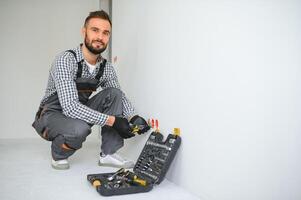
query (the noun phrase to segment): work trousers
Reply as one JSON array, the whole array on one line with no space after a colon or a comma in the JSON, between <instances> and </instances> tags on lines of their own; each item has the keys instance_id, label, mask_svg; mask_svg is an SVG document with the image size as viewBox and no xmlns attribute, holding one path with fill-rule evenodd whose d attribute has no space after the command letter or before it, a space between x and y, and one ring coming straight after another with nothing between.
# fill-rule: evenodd
<instances>
[{"instance_id":1,"label":"work trousers","mask_svg":"<svg viewBox=\"0 0 301 200\"><path fill-rule=\"evenodd\" d=\"M63 114L61 109L53 109L52 106L47 107L47 104L41 107L42 112L38 112L33 126L42 138L52 142L51 149L53 159L58 160L65 159L72 155L75 151L81 148L83 143L91 132L92 125L82 120L68 117ZM90 99L88 101L85 105L92 109L108 115L121 116L123 108L122 103L122 93L119 89L113 88L108 88L101 91ZM123 139L116 130L108 126L103 126L101 132L102 138L101 151L105 154L113 154L124 145ZM68 148L61 148L64 143Z\"/></svg>"}]
</instances>

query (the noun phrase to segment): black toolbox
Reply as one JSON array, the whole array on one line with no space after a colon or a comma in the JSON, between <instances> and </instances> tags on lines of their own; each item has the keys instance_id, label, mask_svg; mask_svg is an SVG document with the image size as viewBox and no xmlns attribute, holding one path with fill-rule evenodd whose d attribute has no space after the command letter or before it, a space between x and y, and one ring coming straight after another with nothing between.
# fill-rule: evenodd
<instances>
[{"instance_id":1,"label":"black toolbox","mask_svg":"<svg viewBox=\"0 0 301 200\"><path fill-rule=\"evenodd\" d=\"M161 183L165 176L172 162L181 143L181 136L174 134L169 134L164 142L163 140L163 136L161 133L153 131L150 135L134 167L133 172L126 170L122 168L117 171L112 173L92 174L87 175L88 181L94 186L95 186L98 193L104 196L120 195L147 192L151 190L155 184Z\"/></svg>"}]
</instances>

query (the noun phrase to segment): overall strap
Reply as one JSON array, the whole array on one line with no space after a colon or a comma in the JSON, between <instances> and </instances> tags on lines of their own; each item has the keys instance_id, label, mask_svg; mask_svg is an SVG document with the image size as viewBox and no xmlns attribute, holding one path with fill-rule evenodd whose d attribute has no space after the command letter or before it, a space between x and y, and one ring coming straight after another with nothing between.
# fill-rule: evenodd
<instances>
[{"instance_id":1,"label":"overall strap","mask_svg":"<svg viewBox=\"0 0 301 200\"><path fill-rule=\"evenodd\" d=\"M77 77L78 78L80 78L82 74L82 66L81 62L76 63L78 64ZM67 52L69 52L73 54L77 62L77 60L76 53L72 50L67 50Z\"/></svg>"},{"instance_id":2,"label":"overall strap","mask_svg":"<svg viewBox=\"0 0 301 200\"><path fill-rule=\"evenodd\" d=\"M95 78L97 80L99 80L102 75L103 75L105 66L106 66L107 61L105 58L102 63L101 62L99 70Z\"/></svg>"}]
</instances>

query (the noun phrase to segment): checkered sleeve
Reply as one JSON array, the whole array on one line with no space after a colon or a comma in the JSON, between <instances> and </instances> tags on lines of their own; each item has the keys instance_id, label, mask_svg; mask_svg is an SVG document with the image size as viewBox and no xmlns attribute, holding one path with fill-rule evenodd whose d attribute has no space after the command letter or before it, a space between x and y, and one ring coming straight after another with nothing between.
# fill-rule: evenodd
<instances>
[{"instance_id":1,"label":"checkered sleeve","mask_svg":"<svg viewBox=\"0 0 301 200\"><path fill-rule=\"evenodd\" d=\"M80 103L79 100L78 93L76 88L76 84L74 80L74 68L77 64L75 60L70 53L66 52L56 58L52 66L51 75L53 78L60 103L64 114L69 117L82 120L90 124L97 124L102 126L105 125L107 118L108 120L108 115L103 114L88 107Z\"/></svg>"},{"instance_id":2,"label":"checkered sleeve","mask_svg":"<svg viewBox=\"0 0 301 200\"><path fill-rule=\"evenodd\" d=\"M120 89L122 91L120 85L118 81L117 75L115 70L111 63L108 62L106 65L105 71L108 75L103 84L102 83L102 88L105 88L112 87ZM134 115L135 114L135 110L132 104L128 98L126 97L124 92L122 92L122 96L123 110L123 116L127 118L128 118Z\"/></svg>"}]
</instances>

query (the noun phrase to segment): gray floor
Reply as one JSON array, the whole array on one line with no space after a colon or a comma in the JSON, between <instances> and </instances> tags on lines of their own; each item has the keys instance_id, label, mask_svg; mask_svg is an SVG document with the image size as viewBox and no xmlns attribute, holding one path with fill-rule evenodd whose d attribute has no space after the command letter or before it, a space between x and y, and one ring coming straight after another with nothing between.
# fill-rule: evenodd
<instances>
[{"instance_id":1,"label":"gray floor","mask_svg":"<svg viewBox=\"0 0 301 200\"><path fill-rule=\"evenodd\" d=\"M116 171L115 168L98 167L97 162L97 158L99 146L96 142L86 142L81 150L79 151L69 159L71 166L70 170L62 171L55 170L50 167L50 143L39 139L2 139L0 142L0 200L34 200L38 199L48 200L52 199L72 200L87 199L91 200L103 198L110 199L114 199L129 200L135 198L140 200L145 199L170 198L174 200L192 200L199 199L166 179L158 186L154 187L152 191L146 193L109 197L104 197L99 195L86 179L86 174L110 172Z\"/></svg>"}]
</instances>

